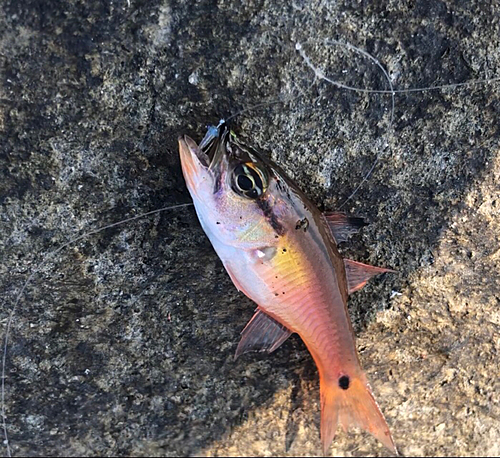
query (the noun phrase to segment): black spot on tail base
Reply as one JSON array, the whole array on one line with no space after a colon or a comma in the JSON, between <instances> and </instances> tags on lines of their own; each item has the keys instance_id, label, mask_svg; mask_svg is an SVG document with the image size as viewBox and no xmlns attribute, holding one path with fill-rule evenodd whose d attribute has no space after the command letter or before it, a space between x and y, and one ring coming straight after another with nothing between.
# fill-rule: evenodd
<instances>
[{"instance_id":1,"label":"black spot on tail base","mask_svg":"<svg viewBox=\"0 0 500 458\"><path fill-rule=\"evenodd\" d=\"M346 390L349 388L350 384L350 378L346 375L344 375L340 377L338 381L339 387L344 390Z\"/></svg>"}]
</instances>

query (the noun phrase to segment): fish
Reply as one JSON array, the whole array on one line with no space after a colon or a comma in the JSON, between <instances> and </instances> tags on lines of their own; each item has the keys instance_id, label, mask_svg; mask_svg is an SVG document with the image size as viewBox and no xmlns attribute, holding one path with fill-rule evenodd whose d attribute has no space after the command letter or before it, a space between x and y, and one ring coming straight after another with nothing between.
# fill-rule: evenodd
<instances>
[{"instance_id":1,"label":"fish","mask_svg":"<svg viewBox=\"0 0 500 458\"><path fill-rule=\"evenodd\" d=\"M347 307L348 295L363 287L372 276L393 271L342 258L336 246L364 225L363 220L337 212L322 213L294 183L278 165L240 140L222 119L218 126L210 126L199 145L187 135L179 136L179 150L182 172L200 223L236 288L257 304L255 313L242 332L234 358L251 351L274 352L294 333L300 336L314 360L319 373L321 416L320 433L323 451L326 455L340 424L346 430L351 426L357 426L370 433L394 454L398 453L386 421L376 401L360 363L355 343L355 337Z\"/></svg>"}]
</instances>

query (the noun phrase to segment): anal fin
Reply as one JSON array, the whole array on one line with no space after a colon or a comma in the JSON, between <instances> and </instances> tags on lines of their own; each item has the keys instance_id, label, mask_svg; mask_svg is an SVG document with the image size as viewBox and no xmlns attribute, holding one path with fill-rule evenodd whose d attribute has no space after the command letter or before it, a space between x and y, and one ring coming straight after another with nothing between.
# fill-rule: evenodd
<instances>
[{"instance_id":1,"label":"anal fin","mask_svg":"<svg viewBox=\"0 0 500 458\"><path fill-rule=\"evenodd\" d=\"M347 241L350 236L358 232L363 227L367 225L363 219L359 217L351 217L342 212L325 212L323 214L328 223L328 224L336 242L339 243Z\"/></svg>"},{"instance_id":2,"label":"anal fin","mask_svg":"<svg viewBox=\"0 0 500 458\"><path fill-rule=\"evenodd\" d=\"M372 266L347 259L344 259L345 266L348 285L348 293L350 294L364 287L368 281L373 277L380 274L390 272L394 273L396 271L389 269Z\"/></svg>"},{"instance_id":3,"label":"anal fin","mask_svg":"<svg viewBox=\"0 0 500 458\"><path fill-rule=\"evenodd\" d=\"M235 354L235 359L245 353L255 351L271 353L284 343L292 333L289 329L284 326L258 308L255 314L243 330L242 335Z\"/></svg>"}]
</instances>

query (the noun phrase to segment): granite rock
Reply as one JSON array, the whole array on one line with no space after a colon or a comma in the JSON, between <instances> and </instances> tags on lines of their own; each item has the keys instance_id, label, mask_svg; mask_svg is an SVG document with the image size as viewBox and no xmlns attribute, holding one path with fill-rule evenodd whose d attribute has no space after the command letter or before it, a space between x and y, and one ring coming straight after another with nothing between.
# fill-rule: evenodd
<instances>
[{"instance_id":1,"label":"granite rock","mask_svg":"<svg viewBox=\"0 0 500 458\"><path fill-rule=\"evenodd\" d=\"M386 71L394 89L420 88L497 77L500 66L500 21L495 3L436 1L313 1L225 0L177 1L4 0L0 4L0 222L1 323L3 338L13 311L5 364L5 422L10 447L3 443L3 454L24 455L320 455L318 377L305 345L294 336L273 355L251 354L232 360L240 332L253 313L254 304L237 292L203 233L192 206L161 212L95 233L95 229L160 208L191 201L180 171L176 137L184 133L201 140L207 125L244 111L230 121L235 132L278 162L321 209L341 209L366 218L371 224L341 247L347 257L396 269L399 273L379 278L349 300L361 358L400 452L406 455L500 455L500 332L500 226L499 85L487 83L394 95L394 111L390 95L349 91L317 78L296 49L297 42L322 74L347 86L388 91L390 83L373 60L345 45L353 45L373 55ZM339 431L330 451L338 455L385 455L383 447L365 433Z\"/></svg>"}]
</instances>

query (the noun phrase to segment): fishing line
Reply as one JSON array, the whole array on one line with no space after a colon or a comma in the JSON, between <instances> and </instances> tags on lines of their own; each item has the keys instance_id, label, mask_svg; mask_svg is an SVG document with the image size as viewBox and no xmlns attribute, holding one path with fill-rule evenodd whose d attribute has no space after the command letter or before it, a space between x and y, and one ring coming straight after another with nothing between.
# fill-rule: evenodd
<instances>
[{"instance_id":1,"label":"fishing line","mask_svg":"<svg viewBox=\"0 0 500 458\"><path fill-rule=\"evenodd\" d=\"M387 72L380 62L374 57L365 51L349 43L343 43L333 39L325 41L325 44L332 44L338 46L345 47L354 51L368 58L380 68L387 80L390 88L388 91L381 91L382 94L391 94L391 112L390 125L392 125L394 114L395 103L394 96L395 92L389 76ZM369 89L359 88L347 85L331 79L325 75L323 71L318 67L314 66L309 58L304 51L301 43L297 41L295 47L307 65L314 71L316 79L324 80L342 89L365 93L373 93L374 91Z\"/></svg>"},{"instance_id":2,"label":"fishing line","mask_svg":"<svg viewBox=\"0 0 500 458\"><path fill-rule=\"evenodd\" d=\"M423 87L403 89L395 89L387 71L378 59L362 49L350 43L332 39L328 39L323 41L327 45L332 45L342 47L355 52L371 60L383 73L388 83L390 89L386 90L380 90L351 86L335 80L327 76L318 66L314 65L309 57L305 52L301 42L296 42L295 47L305 63L314 73L315 77L308 87L304 90L297 86L298 94L294 96L285 96L272 99L250 106L239 111L222 120L219 125L245 113L260 108L278 104L283 104L292 102L306 96L306 92L316 85L319 80L323 80L339 88L344 90L366 94L391 95L391 114L389 125L393 125L395 109L395 96L397 95L430 91L438 90L453 89L476 85L494 84L500 82L500 77L485 79L477 79L464 82Z\"/></svg>"},{"instance_id":3,"label":"fishing line","mask_svg":"<svg viewBox=\"0 0 500 458\"><path fill-rule=\"evenodd\" d=\"M369 89L348 85L327 76L319 66L315 65L305 51L301 42L295 42L295 49L299 54L305 63L314 73L314 78L305 91L298 87L299 94L292 96L279 97L245 108L226 118L221 120L219 124L226 122L240 115L256 109L277 104L281 104L290 103L306 96L306 92L316 85L319 81L323 80L343 90L365 94L391 95L391 100L390 117L386 133L388 135L393 127L395 112L395 96L406 94L438 90L453 89L475 85L484 84L492 84L500 82L500 77L487 79L480 79L472 80L460 83L437 85L417 88L401 89L395 89L387 71L380 61L364 50L350 43L331 39L327 39L322 42L326 45L331 45L341 47L354 52L368 59L378 67L383 74L388 83L389 89L385 90ZM360 182L342 204L337 208L340 210L354 197L371 176L377 165L382 155L388 148L388 142L386 142L386 148L378 152L372 164Z\"/></svg>"},{"instance_id":4,"label":"fishing line","mask_svg":"<svg viewBox=\"0 0 500 458\"><path fill-rule=\"evenodd\" d=\"M295 96L273 99L246 108L232 115L225 119L221 119L217 127L226 122L246 112L263 107L281 103L289 103L306 96L306 92L310 90L319 80L324 80L336 86L341 89L368 94L374 93L379 94L391 94L391 113L387 133L392 128L393 124L395 109L395 94L402 91L395 91L392 82L388 73L379 60L367 52L349 43L343 43L333 39L324 40L324 43L342 47L354 51L370 60L382 71L388 83L390 90L380 91L350 86L334 80L326 76L321 69L313 64L305 52L300 42L295 42L295 48L298 52L308 67L313 70L315 76L312 82L304 91L297 87L300 93ZM363 185L370 177L378 162L383 151L378 153L369 170L354 190L338 208L341 209L352 199ZM420 89L416 89L415 92Z\"/></svg>"},{"instance_id":5,"label":"fishing line","mask_svg":"<svg viewBox=\"0 0 500 458\"><path fill-rule=\"evenodd\" d=\"M390 90L376 90L347 85L332 79L323 72L320 67L314 65L309 57L305 52L301 43L296 41L295 47L305 63L314 73L315 77L315 81L319 80L323 80L339 88L344 90L366 94L379 94L391 96L391 112L390 119L386 135L388 135L393 126L394 115L395 111L395 95L414 93L438 90L453 89L470 86L483 84L492 84L500 82L500 77L485 79L477 79L459 83L436 85L417 88L401 89L394 89L389 74L378 60L367 52L349 43L345 43L332 39L326 39L323 44L330 45L340 46L354 51L368 58L380 68L388 82ZM386 150L378 152L375 159L361 181L347 198L338 208L341 209L356 195L359 190L372 174L381 156Z\"/></svg>"},{"instance_id":6,"label":"fishing line","mask_svg":"<svg viewBox=\"0 0 500 458\"><path fill-rule=\"evenodd\" d=\"M299 54L304 62L314 73L314 78L304 91L297 85L298 94L276 98L245 108L226 118L226 122L236 117L253 110L267 106L289 103L307 96L306 92L316 85L319 81L323 80L343 90L367 94L391 95L391 112L386 135L393 126L395 110L395 95L450 89L478 85L492 84L500 82L500 77L472 80L460 83L437 85L417 88L399 89L394 88L388 73L379 60L365 51L349 43L329 39L324 41L325 45L332 45L342 47L355 52L367 58L381 70L388 83L389 89L385 90L367 89L348 85L327 76L319 66L315 65L303 49L303 45L299 42L295 42L295 49ZM26 289L38 272L57 254L72 244L105 230L148 216L165 211L192 206L193 202L160 208L116 222L85 233L67 242L45 255L41 262L35 267L22 286L16 298L8 317L4 338L1 377L1 405L2 425L4 433L4 443L6 447L8 456L12 457L8 436L5 409L5 379L8 344L13 317ZM381 156L385 150L379 152L367 173L348 198L340 205L340 209L344 207L346 203L352 199L372 174Z\"/></svg>"},{"instance_id":7,"label":"fishing line","mask_svg":"<svg viewBox=\"0 0 500 458\"><path fill-rule=\"evenodd\" d=\"M371 60L383 73L388 83L390 90L381 93L391 95L391 109L389 122L386 134L392 129L395 110L395 93L392 82L388 73L378 59L367 52L349 43L344 43L331 39L323 43L347 48ZM362 88L358 91L358 88L341 83L326 76L323 71L316 66L312 64L311 60L307 55L304 50L301 43L297 42L295 47L306 64L310 68L314 71L315 76L315 80L324 80L342 89L368 94L373 92L371 90ZM354 190L338 208L340 210L355 196L358 191L369 178L376 166L379 160L381 155L385 150L378 152L376 157L369 170Z\"/></svg>"},{"instance_id":8,"label":"fishing line","mask_svg":"<svg viewBox=\"0 0 500 458\"><path fill-rule=\"evenodd\" d=\"M70 240L49 253L45 254L42 260L32 271L23 285L15 300L14 304L9 314L6 326L3 349L1 379L1 405L2 425L4 433L4 443L7 449L7 455L11 457L11 451L8 437L5 410L5 382L6 362L9 336L11 326L15 312L19 304L26 289L36 274L40 271L42 267L56 255L69 246L77 242L90 236L111 228L119 226L139 219L148 216L159 213L166 210L171 210L188 207L193 205L193 203L186 203L169 206L154 210L119 221L90 231Z\"/></svg>"},{"instance_id":9,"label":"fishing line","mask_svg":"<svg viewBox=\"0 0 500 458\"><path fill-rule=\"evenodd\" d=\"M297 85L297 89L299 92L299 94L290 97L286 96L282 98L278 97L278 98L267 101L245 108L226 118L220 120L218 127L223 123L228 121L247 112L263 107L269 106L282 103L282 104L289 103L298 99L306 96L306 92L301 89ZM306 89L306 91L310 90L317 82L316 76L313 81Z\"/></svg>"},{"instance_id":10,"label":"fishing line","mask_svg":"<svg viewBox=\"0 0 500 458\"><path fill-rule=\"evenodd\" d=\"M302 43L296 42L295 47L305 63L314 73L314 78L312 82L304 91L298 87L299 94L292 96L279 97L243 109L224 119L220 120L218 127L224 122L226 122L240 115L256 109L277 104L281 104L290 103L306 96L306 92L310 90L319 81L323 80L341 89L353 92L368 94L391 95L391 102L390 117L386 133L388 136L393 126L395 111L395 96L405 94L439 90L452 89L476 85L492 84L500 82L500 77L472 80L460 83L447 84L405 89L395 89L387 71L378 59L362 49L348 42L342 42L332 39L327 39L322 42L326 45L338 46L355 52L367 58L381 70L389 86L389 90L382 90L370 89L347 85L341 82L328 77L319 67L314 64L303 48ZM373 162L361 181L347 198L338 208L340 210L354 197L371 176L382 155L388 148L388 142L386 142L386 148L378 152Z\"/></svg>"}]
</instances>

